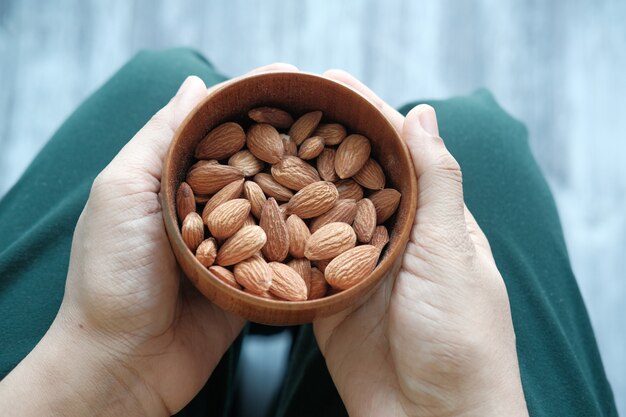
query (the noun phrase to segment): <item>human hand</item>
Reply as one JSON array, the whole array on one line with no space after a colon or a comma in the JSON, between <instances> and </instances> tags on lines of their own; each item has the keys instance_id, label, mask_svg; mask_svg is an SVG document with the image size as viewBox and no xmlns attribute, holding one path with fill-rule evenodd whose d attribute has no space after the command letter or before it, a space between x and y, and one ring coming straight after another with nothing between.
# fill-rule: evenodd
<instances>
[{"instance_id":1,"label":"human hand","mask_svg":"<svg viewBox=\"0 0 626 417\"><path fill-rule=\"evenodd\" d=\"M9 415L8 410L17 415L46 415L57 413L64 415L171 415L183 408L200 390L244 324L243 319L225 312L207 300L181 275L167 237L158 196L163 160L175 131L185 117L209 92L199 77L188 77L174 98L148 122L97 177L75 230L65 294L59 313L47 334L28 357L4 380L0 388L0 414ZM252 71L295 70L292 66L275 64ZM19 401L20 395L36 397L38 401Z\"/></svg>"},{"instance_id":2,"label":"human hand","mask_svg":"<svg viewBox=\"0 0 626 417\"><path fill-rule=\"evenodd\" d=\"M528 416L520 379L512 321L506 288L493 258L488 241L464 203L460 167L440 139L434 110L428 105L417 106L404 118L348 73L331 70L324 75L359 90L382 110L404 139L413 159L418 179L417 213L399 274L386 280L362 306L314 322L314 328L317 340L335 384L349 414L354 417L387 415L402 416Z\"/></svg>"}]
</instances>

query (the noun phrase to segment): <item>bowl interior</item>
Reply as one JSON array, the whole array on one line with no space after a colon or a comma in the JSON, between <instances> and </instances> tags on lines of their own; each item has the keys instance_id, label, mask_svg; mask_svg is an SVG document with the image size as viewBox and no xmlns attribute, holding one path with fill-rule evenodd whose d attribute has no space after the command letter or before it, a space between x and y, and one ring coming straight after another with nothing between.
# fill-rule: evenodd
<instances>
[{"instance_id":1,"label":"bowl interior","mask_svg":"<svg viewBox=\"0 0 626 417\"><path fill-rule=\"evenodd\" d=\"M176 133L165 161L161 191L165 225L176 257L184 272L204 295L224 309L238 314L251 321L279 325L298 324L312 321L315 317L329 315L361 301L380 283L384 275L398 268L409 234L416 207L416 182L413 166L406 146L378 108L357 92L341 84L313 74L286 72L272 72L242 78L217 90L197 106L181 125ZM298 302L277 301L258 298L223 284L195 259L182 240L175 210L175 193L190 166L196 161L193 156L196 145L213 128L226 121L240 122L244 128L251 125L246 112L258 106L274 106L290 112L295 118L309 111L321 110L324 116L322 122L338 122L345 126L349 133L360 133L369 138L372 145L372 154L384 169L387 179L387 187L392 187L401 192L402 198L397 212L386 224L390 233L390 241L383 253L376 269L358 285L350 289L322 299Z\"/></svg>"}]
</instances>

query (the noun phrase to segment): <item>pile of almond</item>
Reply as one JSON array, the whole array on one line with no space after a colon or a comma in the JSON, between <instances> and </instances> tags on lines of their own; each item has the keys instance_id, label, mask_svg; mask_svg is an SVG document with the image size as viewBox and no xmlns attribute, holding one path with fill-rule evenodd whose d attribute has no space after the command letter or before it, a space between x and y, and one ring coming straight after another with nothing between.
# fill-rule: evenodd
<instances>
[{"instance_id":1,"label":"pile of almond","mask_svg":"<svg viewBox=\"0 0 626 417\"><path fill-rule=\"evenodd\" d=\"M246 132L241 125L233 122L223 123L208 133L195 149L196 162L190 169L176 196L176 206L183 240L201 264L226 284L263 298L293 301L318 299L356 285L373 271L389 238L387 227L383 225L397 210L401 196L397 190L385 187L386 179L381 166L372 158L370 140L359 134L348 134L344 126L336 123L321 123L323 112L315 111L304 114L296 120L288 112L272 107L261 107L250 110L248 115L252 122Z\"/></svg>"}]
</instances>

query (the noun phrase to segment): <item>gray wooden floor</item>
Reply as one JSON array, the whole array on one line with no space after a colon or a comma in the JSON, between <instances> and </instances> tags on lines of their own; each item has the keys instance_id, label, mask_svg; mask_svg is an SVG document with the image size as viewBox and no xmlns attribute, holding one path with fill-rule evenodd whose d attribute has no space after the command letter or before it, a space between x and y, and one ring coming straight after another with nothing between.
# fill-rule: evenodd
<instances>
[{"instance_id":1,"label":"gray wooden floor","mask_svg":"<svg viewBox=\"0 0 626 417\"><path fill-rule=\"evenodd\" d=\"M170 2L163 0L65 1L0 0L0 196L6 191L61 122L86 97L139 49L186 45L199 49L227 74L236 75L256 66L279 60L293 63L305 70L317 72L335 66L354 73L395 106L419 97L443 97L466 93L482 85L491 89L505 108L528 125L534 152L555 193L575 270L594 325L605 364L622 412L626 413L626 199L626 76L626 3L622 0L585 1L573 0L512 2L449 0L325 1L247 0Z\"/></svg>"}]
</instances>

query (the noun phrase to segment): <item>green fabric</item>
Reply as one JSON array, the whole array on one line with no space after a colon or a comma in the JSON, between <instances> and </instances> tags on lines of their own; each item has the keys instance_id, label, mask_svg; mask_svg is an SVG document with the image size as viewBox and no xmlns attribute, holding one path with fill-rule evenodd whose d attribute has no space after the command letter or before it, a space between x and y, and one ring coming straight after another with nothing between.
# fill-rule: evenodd
<instances>
[{"instance_id":1,"label":"green fabric","mask_svg":"<svg viewBox=\"0 0 626 417\"><path fill-rule=\"evenodd\" d=\"M470 96L430 102L437 109L442 137L463 168L467 204L490 240L496 261L505 280L511 302L524 390L532 416L617 416L610 387L607 381L587 314L571 270L556 210L549 190L529 150L524 127L505 113L487 92L480 91ZM0 203L0 377L6 375L38 342L54 318L62 298L73 230L94 178L136 131L170 98L187 75L197 74L209 85L224 80L206 60L191 50L178 49L159 52L143 52L138 55L80 107L59 129L16 185ZM295 341L284 388L277 404L279 416L324 416L345 415L345 411L330 378L309 326L302 326ZM234 372L239 348L239 341L225 356L207 385L180 416L209 416L229 415Z\"/></svg>"}]
</instances>

